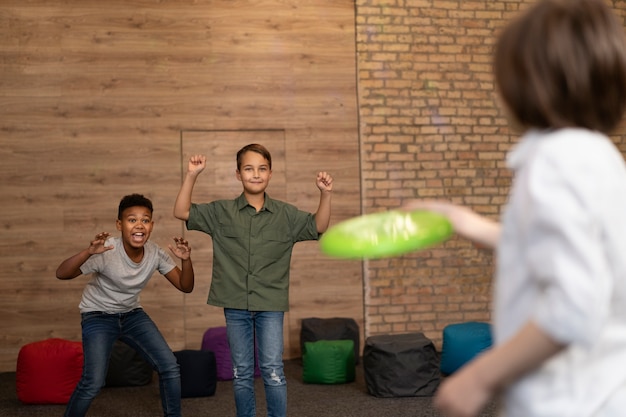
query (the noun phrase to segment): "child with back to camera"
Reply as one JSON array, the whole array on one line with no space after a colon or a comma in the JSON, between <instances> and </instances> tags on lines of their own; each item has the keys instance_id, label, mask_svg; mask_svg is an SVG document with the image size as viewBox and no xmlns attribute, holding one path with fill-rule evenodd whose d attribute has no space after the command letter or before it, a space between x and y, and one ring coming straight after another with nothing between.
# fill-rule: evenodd
<instances>
[{"instance_id":1,"label":"child with back to camera","mask_svg":"<svg viewBox=\"0 0 626 417\"><path fill-rule=\"evenodd\" d=\"M503 415L509 417L618 417L626 414L626 286L626 170L623 157L607 136L621 122L626 102L626 48L622 24L601 0L540 0L505 28L497 41L494 64L496 85L512 124L522 132L521 140L508 156L507 164L515 176L500 224L465 207L442 201L410 201L405 209L430 209L447 215L459 235L496 249L497 260L494 293L494 345L443 382L435 398L435 405L445 417L475 417L491 398L503 392Z\"/></svg>"},{"instance_id":2,"label":"child with back to camera","mask_svg":"<svg viewBox=\"0 0 626 417\"><path fill-rule=\"evenodd\" d=\"M94 274L84 289L80 305L84 364L81 378L74 391L66 408L65 417L85 416L91 403L105 383L109 361L115 340L120 339L136 350L158 373L163 412L165 417L181 417L181 387L179 366L173 353L155 324L139 304L139 294L156 270L165 276L171 284L184 293L190 293L194 286L194 272L188 242L181 237L174 238L175 246L168 245L171 252L182 261L182 269L178 267L164 250L149 240L154 224L152 219L153 207L150 200L139 194L124 196L119 205L116 226L122 236L112 239L107 231L97 234L89 246L61 263L56 272L57 279L72 279L82 274Z\"/></svg>"}]
</instances>

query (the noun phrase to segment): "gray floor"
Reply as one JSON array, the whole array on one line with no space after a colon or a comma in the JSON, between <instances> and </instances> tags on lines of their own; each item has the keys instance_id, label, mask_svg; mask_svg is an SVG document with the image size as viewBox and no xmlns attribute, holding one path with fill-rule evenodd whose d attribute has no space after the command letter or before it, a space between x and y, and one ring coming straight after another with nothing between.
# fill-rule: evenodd
<instances>
[{"instance_id":1,"label":"gray floor","mask_svg":"<svg viewBox=\"0 0 626 417\"><path fill-rule=\"evenodd\" d=\"M440 415L432 408L432 397L378 398L368 395L361 364L357 365L355 382L338 385L316 385L302 383L302 362L298 359L285 362L285 371L288 382L288 416L316 417L325 416L358 417L414 417L438 416ZM149 385L141 387L104 388L93 403L88 416L93 417L158 417L162 415L158 390L158 384L156 376ZM0 373L0 416L13 417L40 417L63 416L64 405L23 405L18 401L15 389L15 373ZM186 398L182 400L183 416L188 417L217 416L235 416L231 381L219 381L214 397ZM262 380L256 379L258 417L265 417ZM490 404L480 417L494 417L496 413L494 404Z\"/></svg>"}]
</instances>

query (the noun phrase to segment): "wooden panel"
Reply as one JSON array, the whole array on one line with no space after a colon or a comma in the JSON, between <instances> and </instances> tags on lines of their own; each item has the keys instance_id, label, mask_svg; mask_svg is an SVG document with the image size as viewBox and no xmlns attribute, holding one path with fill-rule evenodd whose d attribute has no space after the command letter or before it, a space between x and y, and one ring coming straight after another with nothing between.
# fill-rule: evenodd
<instances>
[{"instance_id":1,"label":"wooden panel","mask_svg":"<svg viewBox=\"0 0 626 417\"><path fill-rule=\"evenodd\" d=\"M193 130L268 130L284 132L283 162L285 178L282 196L276 188L272 193L307 210L316 210L316 191L312 180L315 170L326 169L337 177L332 222L360 213L353 0L323 0L304 4L296 0L177 0L157 3L151 0L56 0L3 0L0 18L0 114L0 194L3 213L0 241L0 313L5 318L0 325L0 371L14 371L16 355L23 344L48 337L80 338L78 304L87 276L64 282L55 278L56 267L65 258L87 246L91 238L100 231L116 232L114 223L121 196L138 191L153 199L156 225L151 239L163 247L183 231L183 224L171 215L181 176L181 133ZM295 248L292 302L287 334L295 337L299 318L316 312L328 316L348 314L362 320L360 264L338 262L322 257L314 243ZM209 282L201 277L193 294L183 295L157 274L142 294L142 305L152 316L173 349L200 347L202 328L224 323L221 311L205 305ZM208 247L194 247L194 260L201 276L207 274L210 266L202 262ZM224 176L232 172L233 155L227 150L228 158L219 161ZM336 276L334 290L318 287L330 283L329 270ZM295 342L289 341L288 355L296 354ZM300 290L317 293L315 297L300 297ZM338 301L345 291L349 306ZM279 186L275 176L271 187Z\"/></svg>"}]
</instances>

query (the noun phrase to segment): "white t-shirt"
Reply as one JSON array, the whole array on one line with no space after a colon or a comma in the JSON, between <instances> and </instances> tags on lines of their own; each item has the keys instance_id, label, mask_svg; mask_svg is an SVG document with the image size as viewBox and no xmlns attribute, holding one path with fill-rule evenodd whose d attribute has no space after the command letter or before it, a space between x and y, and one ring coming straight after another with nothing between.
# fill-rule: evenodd
<instances>
[{"instance_id":1,"label":"white t-shirt","mask_svg":"<svg viewBox=\"0 0 626 417\"><path fill-rule=\"evenodd\" d=\"M151 241L147 241L144 246L144 255L140 263L136 263L129 258L124 249L121 237L109 238L106 242L106 246L112 245L114 248L101 254L92 255L80 268L83 274L93 273L92 278L85 287L79 307L81 313L93 311L100 311L108 313L122 313L140 307L139 300L140 292L145 286L156 270L163 275L174 269L176 265L165 251Z\"/></svg>"},{"instance_id":2,"label":"white t-shirt","mask_svg":"<svg viewBox=\"0 0 626 417\"><path fill-rule=\"evenodd\" d=\"M514 172L514 181L502 221L502 236L497 248L497 265L494 304L494 330L496 343L504 342L517 332L527 321L532 321L553 338L568 345L566 349L510 388L506 397L504 414L508 417L615 417L626 415L626 171L623 157L607 137L598 133L581 129L563 129L550 132L529 132L509 155L508 165ZM621 408L617 415L613 410Z\"/></svg>"}]
</instances>

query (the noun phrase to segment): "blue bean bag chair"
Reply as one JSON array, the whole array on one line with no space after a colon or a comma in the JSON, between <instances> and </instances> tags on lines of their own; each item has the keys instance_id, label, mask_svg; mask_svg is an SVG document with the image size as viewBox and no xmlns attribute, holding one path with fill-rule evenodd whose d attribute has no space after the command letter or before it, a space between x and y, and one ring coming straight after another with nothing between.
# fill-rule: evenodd
<instances>
[{"instance_id":1,"label":"blue bean bag chair","mask_svg":"<svg viewBox=\"0 0 626 417\"><path fill-rule=\"evenodd\" d=\"M443 331L443 337L440 370L444 374L449 375L453 373L481 352L491 347L492 343L491 327L489 323L479 322L465 322L446 326Z\"/></svg>"}]
</instances>

